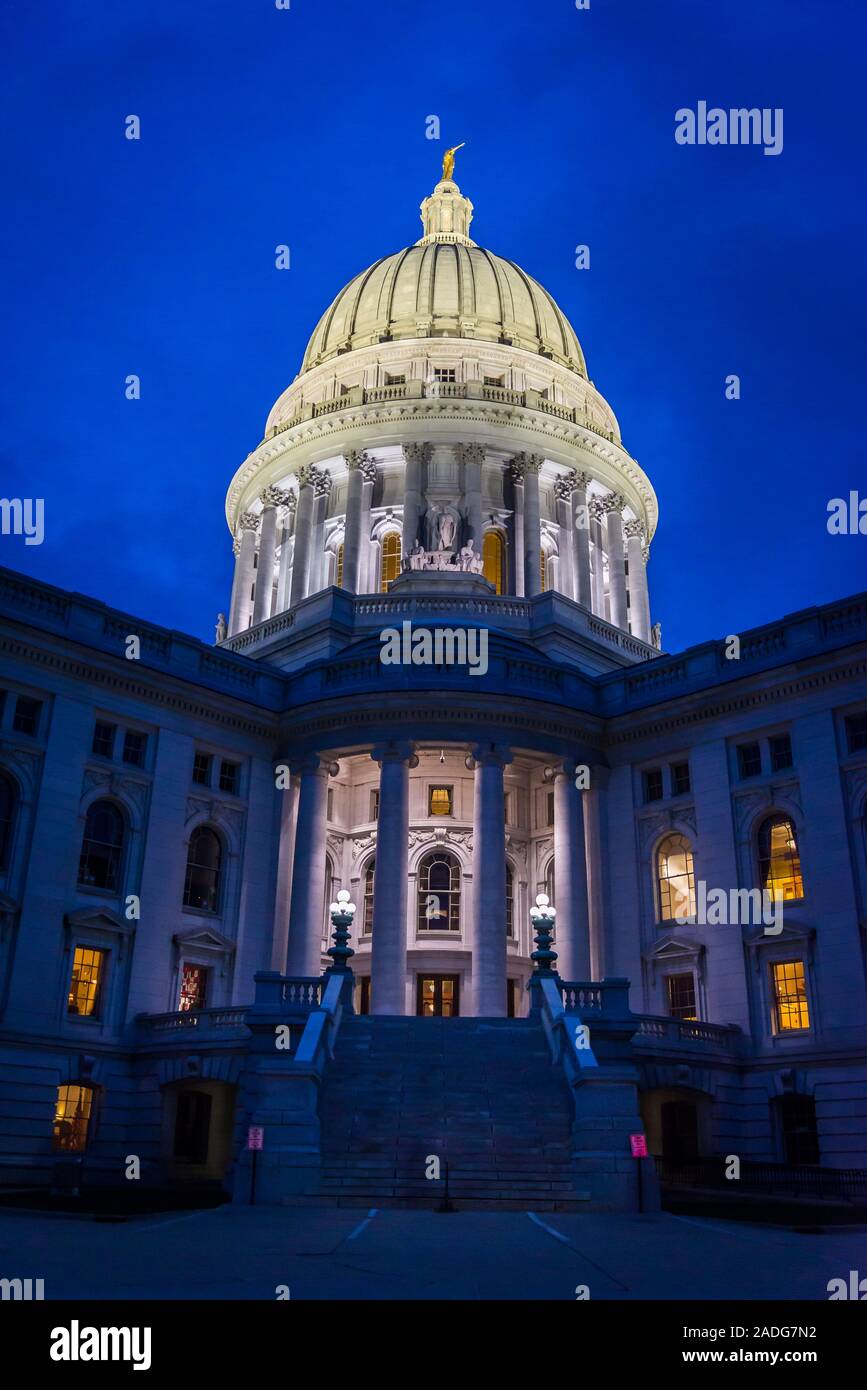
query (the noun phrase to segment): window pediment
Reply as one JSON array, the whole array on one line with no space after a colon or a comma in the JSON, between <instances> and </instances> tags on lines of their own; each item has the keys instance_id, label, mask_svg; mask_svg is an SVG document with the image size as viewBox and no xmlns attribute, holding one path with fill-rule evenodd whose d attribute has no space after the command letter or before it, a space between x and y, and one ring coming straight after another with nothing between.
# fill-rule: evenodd
<instances>
[{"instance_id":1,"label":"window pediment","mask_svg":"<svg viewBox=\"0 0 867 1390\"><path fill-rule=\"evenodd\" d=\"M193 949L221 955L235 953L235 943L221 933L211 928L204 928L175 934L173 938L175 944L182 950L189 950Z\"/></svg>"},{"instance_id":2,"label":"window pediment","mask_svg":"<svg viewBox=\"0 0 867 1390\"><path fill-rule=\"evenodd\" d=\"M107 932L117 935L130 936L135 932L135 922L127 920L108 908L101 907L90 909L84 909L65 914L65 921L67 928L73 931L92 930Z\"/></svg>"},{"instance_id":3,"label":"window pediment","mask_svg":"<svg viewBox=\"0 0 867 1390\"><path fill-rule=\"evenodd\" d=\"M706 949L704 944L696 941L692 942L675 937L667 937L642 953L645 961L656 965L679 964L693 964L702 956Z\"/></svg>"}]
</instances>

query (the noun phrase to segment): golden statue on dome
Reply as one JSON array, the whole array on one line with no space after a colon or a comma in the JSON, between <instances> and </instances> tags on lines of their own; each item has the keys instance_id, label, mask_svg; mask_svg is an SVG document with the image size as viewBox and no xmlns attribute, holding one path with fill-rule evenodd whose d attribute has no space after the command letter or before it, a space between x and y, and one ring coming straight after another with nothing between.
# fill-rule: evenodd
<instances>
[{"instance_id":1,"label":"golden statue on dome","mask_svg":"<svg viewBox=\"0 0 867 1390\"><path fill-rule=\"evenodd\" d=\"M455 162L455 154L459 149L464 147L466 142L462 143L454 147L449 148L445 153L443 159L443 181L452 181Z\"/></svg>"}]
</instances>

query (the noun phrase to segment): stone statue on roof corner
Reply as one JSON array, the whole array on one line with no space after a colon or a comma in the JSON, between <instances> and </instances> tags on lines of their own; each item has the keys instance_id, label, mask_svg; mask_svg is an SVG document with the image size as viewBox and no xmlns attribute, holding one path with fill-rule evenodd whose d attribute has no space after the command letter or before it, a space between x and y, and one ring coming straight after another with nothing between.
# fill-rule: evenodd
<instances>
[{"instance_id":1,"label":"stone statue on roof corner","mask_svg":"<svg viewBox=\"0 0 867 1390\"><path fill-rule=\"evenodd\" d=\"M449 148L445 153L443 159L443 181L452 181L453 177L455 162L455 154L461 148L463 148L466 142L462 143L454 147Z\"/></svg>"}]
</instances>

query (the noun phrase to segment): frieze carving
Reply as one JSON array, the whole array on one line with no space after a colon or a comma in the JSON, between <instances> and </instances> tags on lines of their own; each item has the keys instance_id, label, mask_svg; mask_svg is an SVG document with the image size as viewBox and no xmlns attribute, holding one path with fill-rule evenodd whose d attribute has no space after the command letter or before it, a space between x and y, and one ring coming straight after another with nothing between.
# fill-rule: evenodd
<instances>
[{"instance_id":1,"label":"frieze carving","mask_svg":"<svg viewBox=\"0 0 867 1390\"><path fill-rule=\"evenodd\" d=\"M149 784L111 770L86 767L84 772L82 788L82 799L95 789L105 792L109 792L127 800L142 814L146 808L149 788Z\"/></svg>"}]
</instances>

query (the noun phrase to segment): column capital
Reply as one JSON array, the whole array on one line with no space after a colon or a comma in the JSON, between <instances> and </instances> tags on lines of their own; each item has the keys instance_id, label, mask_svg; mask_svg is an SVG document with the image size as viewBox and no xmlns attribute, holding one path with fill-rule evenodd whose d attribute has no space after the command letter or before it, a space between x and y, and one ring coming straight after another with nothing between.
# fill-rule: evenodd
<instances>
[{"instance_id":1,"label":"column capital","mask_svg":"<svg viewBox=\"0 0 867 1390\"><path fill-rule=\"evenodd\" d=\"M296 492L290 489L283 492L283 499L281 504L285 512L291 515L295 515L297 508L298 496Z\"/></svg>"},{"instance_id":2,"label":"column capital","mask_svg":"<svg viewBox=\"0 0 867 1390\"><path fill-rule=\"evenodd\" d=\"M258 531L261 519L259 514L247 511L241 514L239 518L239 529L243 531L249 531L254 532Z\"/></svg>"},{"instance_id":3,"label":"column capital","mask_svg":"<svg viewBox=\"0 0 867 1390\"><path fill-rule=\"evenodd\" d=\"M411 441L403 444L402 448L405 460L421 463L425 462L429 457L431 446L428 442Z\"/></svg>"},{"instance_id":4,"label":"column capital","mask_svg":"<svg viewBox=\"0 0 867 1390\"><path fill-rule=\"evenodd\" d=\"M601 521L606 512L601 499L596 495L592 495L588 500L588 507L591 517L597 521Z\"/></svg>"},{"instance_id":5,"label":"column capital","mask_svg":"<svg viewBox=\"0 0 867 1390\"><path fill-rule=\"evenodd\" d=\"M312 753L301 754L286 759L292 775L317 774L332 777L339 773L339 762L314 752Z\"/></svg>"},{"instance_id":6,"label":"column capital","mask_svg":"<svg viewBox=\"0 0 867 1390\"><path fill-rule=\"evenodd\" d=\"M288 491L284 491L273 485L269 485L263 492L261 496L263 507L270 507L285 506L289 497L293 495Z\"/></svg>"},{"instance_id":7,"label":"column capital","mask_svg":"<svg viewBox=\"0 0 867 1390\"><path fill-rule=\"evenodd\" d=\"M485 447L477 443L460 443L455 446L458 457L463 464L483 464L485 457Z\"/></svg>"},{"instance_id":8,"label":"column capital","mask_svg":"<svg viewBox=\"0 0 867 1390\"><path fill-rule=\"evenodd\" d=\"M241 545L240 538L236 536L233 540L232 545L232 549L233 555L237 558L240 553Z\"/></svg>"},{"instance_id":9,"label":"column capital","mask_svg":"<svg viewBox=\"0 0 867 1390\"><path fill-rule=\"evenodd\" d=\"M381 765L385 763L407 762L411 768L416 767L419 761L415 753L415 746L411 741L396 741L374 746L371 750L370 755L373 760Z\"/></svg>"},{"instance_id":10,"label":"column capital","mask_svg":"<svg viewBox=\"0 0 867 1390\"><path fill-rule=\"evenodd\" d=\"M330 494L333 484L333 479L331 475L328 471L316 468L314 472L313 484L316 495Z\"/></svg>"},{"instance_id":11,"label":"column capital","mask_svg":"<svg viewBox=\"0 0 867 1390\"><path fill-rule=\"evenodd\" d=\"M571 497L576 485L576 480L574 470L569 474L559 475L554 482L554 494L557 499L568 501Z\"/></svg>"},{"instance_id":12,"label":"column capital","mask_svg":"<svg viewBox=\"0 0 867 1390\"><path fill-rule=\"evenodd\" d=\"M643 546L645 541L645 535L643 523L638 518L625 523L624 528L624 532L627 538L640 538Z\"/></svg>"},{"instance_id":13,"label":"column capital","mask_svg":"<svg viewBox=\"0 0 867 1390\"><path fill-rule=\"evenodd\" d=\"M572 469L569 474L573 480L573 484L574 488L584 490L588 485L591 480L591 475L582 470Z\"/></svg>"},{"instance_id":14,"label":"column capital","mask_svg":"<svg viewBox=\"0 0 867 1390\"><path fill-rule=\"evenodd\" d=\"M520 468L523 474L538 474L544 461L543 455L520 452L513 458L511 466Z\"/></svg>"},{"instance_id":15,"label":"column capital","mask_svg":"<svg viewBox=\"0 0 867 1390\"><path fill-rule=\"evenodd\" d=\"M610 493L601 498L602 510L609 514L614 513L621 514L625 505L625 499L621 494L615 493Z\"/></svg>"},{"instance_id":16,"label":"column capital","mask_svg":"<svg viewBox=\"0 0 867 1390\"><path fill-rule=\"evenodd\" d=\"M353 449L346 452L344 456L348 471L359 471L366 480L373 481L376 475L376 462L365 449L357 450Z\"/></svg>"},{"instance_id":17,"label":"column capital","mask_svg":"<svg viewBox=\"0 0 867 1390\"><path fill-rule=\"evenodd\" d=\"M507 746L498 744L488 743L474 746L466 761L469 767L470 759L474 767L485 766L499 766L504 768L513 761L513 753Z\"/></svg>"},{"instance_id":18,"label":"column capital","mask_svg":"<svg viewBox=\"0 0 867 1390\"><path fill-rule=\"evenodd\" d=\"M543 773L543 778L546 783L551 784L555 783L558 779L563 778L570 781L574 781L577 769L588 765L575 758L567 758L557 763L546 766ZM591 770L591 783L592 781L592 768Z\"/></svg>"}]
</instances>

